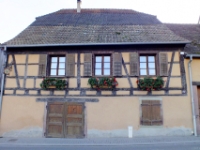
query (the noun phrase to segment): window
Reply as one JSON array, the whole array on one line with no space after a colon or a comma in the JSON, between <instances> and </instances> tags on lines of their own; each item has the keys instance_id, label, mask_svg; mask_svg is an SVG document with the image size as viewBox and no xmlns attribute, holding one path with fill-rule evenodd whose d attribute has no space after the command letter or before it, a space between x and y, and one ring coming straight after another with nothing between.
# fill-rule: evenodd
<instances>
[{"instance_id":1,"label":"window","mask_svg":"<svg viewBox=\"0 0 200 150\"><path fill-rule=\"evenodd\" d=\"M140 69L140 75L156 75L155 59L155 56L141 56L139 57Z\"/></svg>"},{"instance_id":2,"label":"window","mask_svg":"<svg viewBox=\"0 0 200 150\"><path fill-rule=\"evenodd\" d=\"M63 76L65 75L65 71L66 57L64 56L54 56L50 57L50 76Z\"/></svg>"},{"instance_id":3,"label":"window","mask_svg":"<svg viewBox=\"0 0 200 150\"><path fill-rule=\"evenodd\" d=\"M111 75L111 56L107 55L95 55L95 75Z\"/></svg>"},{"instance_id":4,"label":"window","mask_svg":"<svg viewBox=\"0 0 200 150\"><path fill-rule=\"evenodd\" d=\"M157 126L162 125L162 120L161 105L161 101L159 100L142 100L141 103L141 125L148 126Z\"/></svg>"}]
</instances>

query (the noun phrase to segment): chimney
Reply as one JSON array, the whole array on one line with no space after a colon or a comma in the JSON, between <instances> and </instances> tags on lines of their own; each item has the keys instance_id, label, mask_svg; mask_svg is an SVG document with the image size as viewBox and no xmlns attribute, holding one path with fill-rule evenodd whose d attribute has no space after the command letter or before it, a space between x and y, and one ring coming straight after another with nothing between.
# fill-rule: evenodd
<instances>
[{"instance_id":1,"label":"chimney","mask_svg":"<svg viewBox=\"0 0 200 150\"><path fill-rule=\"evenodd\" d=\"M77 13L80 13L81 11L81 0L77 0Z\"/></svg>"}]
</instances>

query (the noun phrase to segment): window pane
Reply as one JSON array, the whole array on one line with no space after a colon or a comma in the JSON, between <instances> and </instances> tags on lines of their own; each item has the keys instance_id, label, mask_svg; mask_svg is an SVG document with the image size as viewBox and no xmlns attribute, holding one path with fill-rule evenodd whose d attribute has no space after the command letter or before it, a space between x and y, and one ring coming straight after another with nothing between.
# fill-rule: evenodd
<instances>
[{"instance_id":1,"label":"window pane","mask_svg":"<svg viewBox=\"0 0 200 150\"><path fill-rule=\"evenodd\" d=\"M57 68L57 63L51 63L51 68Z\"/></svg>"},{"instance_id":2,"label":"window pane","mask_svg":"<svg viewBox=\"0 0 200 150\"><path fill-rule=\"evenodd\" d=\"M56 69L51 69L51 71L50 75L56 75Z\"/></svg>"},{"instance_id":3,"label":"window pane","mask_svg":"<svg viewBox=\"0 0 200 150\"><path fill-rule=\"evenodd\" d=\"M102 68L102 64L100 63L96 63L95 68Z\"/></svg>"},{"instance_id":4,"label":"window pane","mask_svg":"<svg viewBox=\"0 0 200 150\"><path fill-rule=\"evenodd\" d=\"M104 63L104 68L110 68L110 63Z\"/></svg>"},{"instance_id":5,"label":"window pane","mask_svg":"<svg viewBox=\"0 0 200 150\"><path fill-rule=\"evenodd\" d=\"M147 73L146 69L140 69L140 75L147 75Z\"/></svg>"},{"instance_id":6,"label":"window pane","mask_svg":"<svg viewBox=\"0 0 200 150\"><path fill-rule=\"evenodd\" d=\"M104 56L104 62L110 62L110 56Z\"/></svg>"},{"instance_id":7,"label":"window pane","mask_svg":"<svg viewBox=\"0 0 200 150\"><path fill-rule=\"evenodd\" d=\"M59 62L65 62L65 57L59 57Z\"/></svg>"},{"instance_id":8,"label":"window pane","mask_svg":"<svg viewBox=\"0 0 200 150\"><path fill-rule=\"evenodd\" d=\"M110 69L104 69L104 75L110 75Z\"/></svg>"},{"instance_id":9,"label":"window pane","mask_svg":"<svg viewBox=\"0 0 200 150\"><path fill-rule=\"evenodd\" d=\"M58 58L56 57L52 57L51 60L51 62L57 62L58 60Z\"/></svg>"},{"instance_id":10,"label":"window pane","mask_svg":"<svg viewBox=\"0 0 200 150\"><path fill-rule=\"evenodd\" d=\"M65 70L63 69L59 69L58 71L58 75L65 75Z\"/></svg>"},{"instance_id":11,"label":"window pane","mask_svg":"<svg viewBox=\"0 0 200 150\"><path fill-rule=\"evenodd\" d=\"M140 68L146 68L146 63L140 63Z\"/></svg>"},{"instance_id":12,"label":"window pane","mask_svg":"<svg viewBox=\"0 0 200 150\"><path fill-rule=\"evenodd\" d=\"M140 62L146 62L146 56L140 56Z\"/></svg>"},{"instance_id":13,"label":"window pane","mask_svg":"<svg viewBox=\"0 0 200 150\"><path fill-rule=\"evenodd\" d=\"M148 63L148 67L151 68L155 68L155 63Z\"/></svg>"},{"instance_id":14,"label":"window pane","mask_svg":"<svg viewBox=\"0 0 200 150\"><path fill-rule=\"evenodd\" d=\"M148 56L148 61L151 62L155 62L155 57L153 56Z\"/></svg>"},{"instance_id":15,"label":"window pane","mask_svg":"<svg viewBox=\"0 0 200 150\"><path fill-rule=\"evenodd\" d=\"M59 63L59 68L65 68L65 63Z\"/></svg>"},{"instance_id":16,"label":"window pane","mask_svg":"<svg viewBox=\"0 0 200 150\"><path fill-rule=\"evenodd\" d=\"M100 56L96 56L96 62L102 62L102 57Z\"/></svg>"},{"instance_id":17,"label":"window pane","mask_svg":"<svg viewBox=\"0 0 200 150\"><path fill-rule=\"evenodd\" d=\"M95 75L102 75L102 70L100 69L95 69Z\"/></svg>"},{"instance_id":18,"label":"window pane","mask_svg":"<svg viewBox=\"0 0 200 150\"><path fill-rule=\"evenodd\" d=\"M155 69L149 69L149 75L155 75Z\"/></svg>"}]
</instances>

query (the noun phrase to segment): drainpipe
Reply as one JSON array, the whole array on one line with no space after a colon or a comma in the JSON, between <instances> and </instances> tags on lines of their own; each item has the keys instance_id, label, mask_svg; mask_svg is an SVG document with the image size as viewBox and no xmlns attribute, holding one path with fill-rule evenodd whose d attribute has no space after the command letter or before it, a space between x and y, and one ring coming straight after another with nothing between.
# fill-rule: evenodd
<instances>
[{"instance_id":1,"label":"drainpipe","mask_svg":"<svg viewBox=\"0 0 200 150\"><path fill-rule=\"evenodd\" d=\"M196 121L196 116L195 112L194 99L193 91L192 82L192 74L191 63L193 59L193 56L192 55L188 56L190 57L190 61L188 63L189 76L190 88L191 94L190 92L191 98L192 107L193 121L194 135L197 136L197 132Z\"/></svg>"},{"instance_id":2,"label":"drainpipe","mask_svg":"<svg viewBox=\"0 0 200 150\"><path fill-rule=\"evenodd\" d=\"M0 101L0 116L1 118L2 104L3 97L4 85L4 80L5 82L4 77L5 79L5 75L2 69L2 74L1 87ZM4 49L5 53L7 49L5 45ZM1 66L4 67L4 65ZM5 63L5 62L4 61L4 63Z\"/></svg>"}]
</instances>

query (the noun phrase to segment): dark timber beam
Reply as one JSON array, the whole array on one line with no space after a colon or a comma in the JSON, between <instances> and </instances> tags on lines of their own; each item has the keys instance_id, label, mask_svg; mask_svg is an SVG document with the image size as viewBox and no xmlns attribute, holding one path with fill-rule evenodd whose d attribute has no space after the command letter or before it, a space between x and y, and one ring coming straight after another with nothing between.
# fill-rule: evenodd
<instances>
[{"instance_id":1,"label":"dark timber beam","mask_svg":"<svg viewBox=\"0 0 200 150\"><path fill-rule=\"evenodd\" d=\"M20 84L18 76L17 65L16 67L16 62L14 54L12 54L13 63L15 72L16 78L17 87L20 88Z\"/></svg>"}]
</instances>

